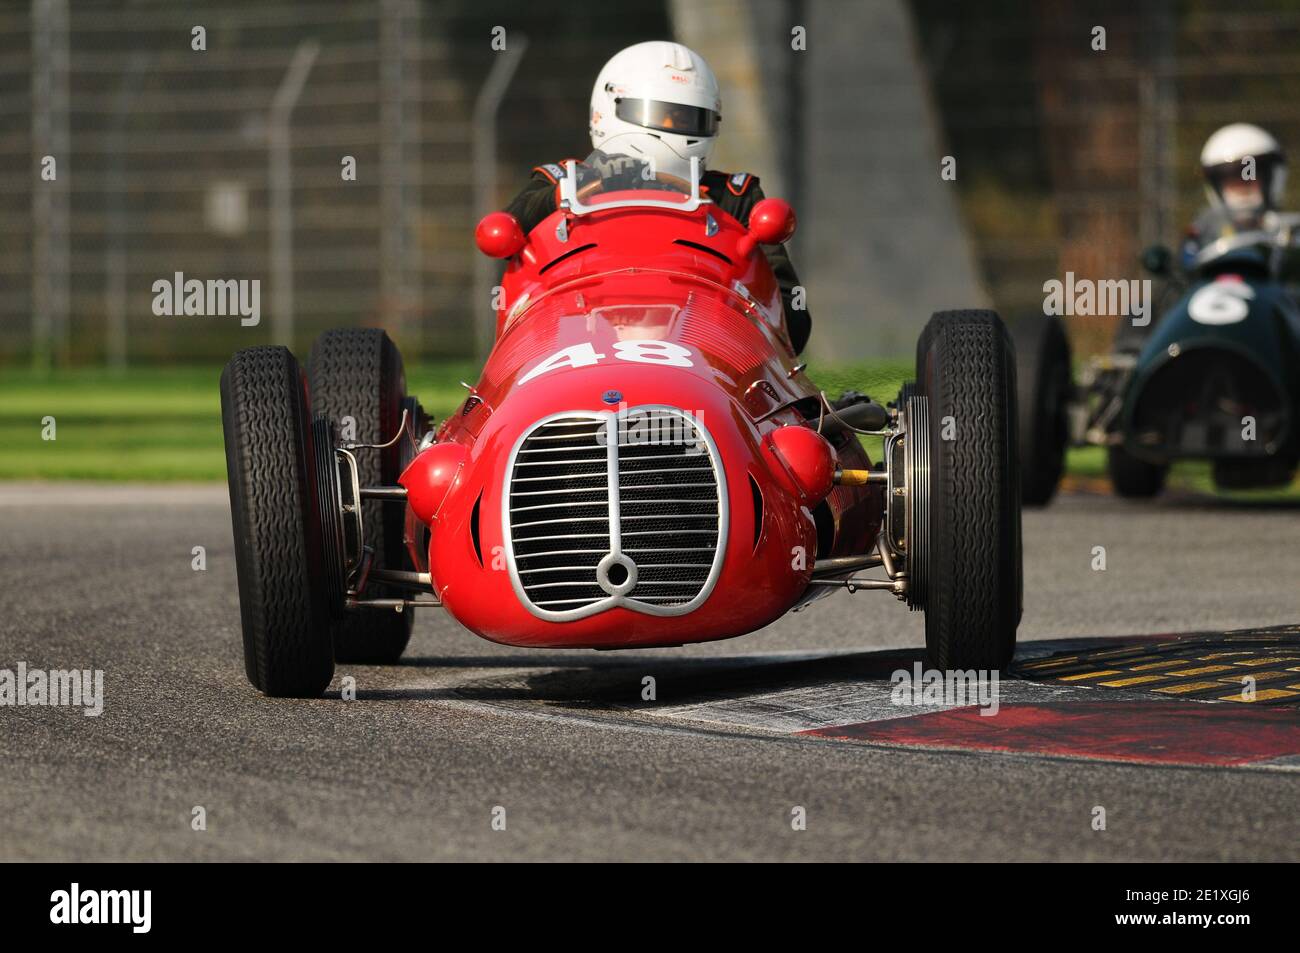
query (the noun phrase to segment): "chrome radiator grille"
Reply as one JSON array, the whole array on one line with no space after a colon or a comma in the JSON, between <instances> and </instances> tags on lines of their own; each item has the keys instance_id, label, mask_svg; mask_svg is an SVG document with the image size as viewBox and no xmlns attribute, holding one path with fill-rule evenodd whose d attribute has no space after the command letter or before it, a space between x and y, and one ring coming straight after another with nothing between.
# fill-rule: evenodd
<instances>
[{"instance_id":1,"label":"chrome radiator grille","mask_svg":"<svg viewBox=\"0 0 1300 953\"><path fill-rule=\"evenodd\" d=\"M508 569L517 595L536 616L556 620L581 618L618 605L652 615L677 615L693 610L707 597L720 570L726 531L726 492L719 455L701 421L672 407L637 407L618 412L578 412L556 415L538 422L517 444L509 461L504 501Z\"/></svg>"}]
</instances>

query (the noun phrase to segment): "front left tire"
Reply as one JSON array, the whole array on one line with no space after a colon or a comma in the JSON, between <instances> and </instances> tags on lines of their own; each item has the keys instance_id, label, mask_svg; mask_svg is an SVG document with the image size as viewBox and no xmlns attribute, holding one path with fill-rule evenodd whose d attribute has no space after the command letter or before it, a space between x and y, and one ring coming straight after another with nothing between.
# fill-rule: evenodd
<instances>
[{"instance_id":1,"label":"front left tire","mask_svg":"<svg viewBox=\"0 0 1300 953\"><path fill-rule=\"evenodd\" d=\"M351 443L381 444L390 440L398 430L407 396L403 362L397 347L382 329L351 328L326 331L314 341L308 363L313 413L350 424ZM412 633L413 613L368 611L349 612L334 629L334 654L339 663L392 664L400 658ZM364 544L373 550L372 568L412 569L404 543L404 508L377 500L362 501ZM395 485L401 472L403 439L384 449L365 449L355 453L361 486ZM394 597L406 594L402 591L372 585L370 595Z\"/></svg>"}]
</instances>

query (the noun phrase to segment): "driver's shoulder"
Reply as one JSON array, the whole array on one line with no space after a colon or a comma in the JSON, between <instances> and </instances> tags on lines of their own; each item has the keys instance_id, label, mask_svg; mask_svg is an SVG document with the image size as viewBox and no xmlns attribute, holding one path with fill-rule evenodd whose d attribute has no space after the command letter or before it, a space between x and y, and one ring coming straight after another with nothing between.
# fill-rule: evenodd
<instances>
[{"instance_id":1,"label":"driver's shoulder","mask_svg":"<svg viewBox=\"0 0 1300 953\"><path fill-rule=\"evenodd\" d=\"M736 198L748 197L758 189L759 180L757 176L748 172L727 172L710 169L705 171L701 177L701 183L708 191L709 195L717 201L719 197L728 194Z\"/></svg>"},{"instance_id":2,"label":"driver's shoulder","mask_svg":"<svg viewBox=\"0 0 1300 953\"><path fill-rule=\"evenodd\" d=\"M565 174L565 166L571 162L582 165L581 160L570 158L554 162L543 163L533 167L531 171L532 178L539 178L549 181L552 185L557 184Z\"/></svg>"},{"instance_id":3,"label":"driver's shoulder","mask_svg":"<svg viewBox=\"0 0 1300 953\"><path fill-rule=\"evenodd\" d=\"M757 201L763 197L757 176L747 172L727 172L716 170L706 170L701 177L701 187L706 196L722 210L747 227L750 212Z\"/></svg>"}]
</instances>

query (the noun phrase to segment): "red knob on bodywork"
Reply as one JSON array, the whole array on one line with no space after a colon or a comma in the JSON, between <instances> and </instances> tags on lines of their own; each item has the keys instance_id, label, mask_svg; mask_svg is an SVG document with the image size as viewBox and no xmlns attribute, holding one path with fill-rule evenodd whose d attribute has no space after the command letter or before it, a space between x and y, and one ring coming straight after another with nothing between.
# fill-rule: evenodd
<instances>
[{"instance_id":1,"label":"red knob on bodywork","mask_svg":"<svg viewBox=\"0 0 1300 953\"><path fill-rule=\"evenodd\" d=\"M486 215L478 224L475 231L475 238L477 246L482 253L493 258L510 258L519 253L526 243L526 237L517 219L507 212L498 211Z\"/></svg>"},{"instance_id":2,"label":"red knob on bodywork","mask_svg":"<svg viewBox=\"0 0 1300 953\"><path fill-rule=\"evenodd\" d=\"M786 201L776 198L765 198L754 205L749 217L748 232L739 242L741 253L746 254L757 245L781 244L789 240L796 230L797 220L793 209Z\"/></svg>"},{"instance_id":3,"label":"red knob on bodywork","mask_svg":"<svg viewBox=\"0 0 1300 953\"><path fill-rule=\"evenodd\" d=\"M808 427L792 425L774 430L767 439L769 450L777 459L771 470L806 503L815 504L824 499L833 488L836 465L836 455L833 447L826 439Z\"/></svg>"},{"instance_id":4,"label":"red knob on bodywork","mask_svg":"<svg viewBox=\"0 0 1300 953\"><path fill-rule=\"evenodd\" d=\"M446 498L458 479L469 451L464 445L456 443L438 443L419 453L398 478L398 482L407 489L407 502L417 517L428 526L432 524Z\"/></svg>"}]
</instances>

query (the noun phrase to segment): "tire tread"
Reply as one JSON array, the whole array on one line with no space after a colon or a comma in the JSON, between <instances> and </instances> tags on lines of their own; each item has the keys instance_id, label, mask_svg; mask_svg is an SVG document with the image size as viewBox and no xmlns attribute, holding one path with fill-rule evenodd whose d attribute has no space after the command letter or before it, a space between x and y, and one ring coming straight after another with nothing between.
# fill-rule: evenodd
<instances>
[{"instance_id":1,"label":"tire tread","mask_svg":"<svg viewBox=\"0 0 1300 953\"><path fill-rule=\"evenodd\" d=\"M1011 660L1020 616L1021 588L1019 473L1016 458L1015 371L1009 337L999 317L990 310L936 312L927 328L926 349L918 374L922 388L930 396L933 487L930 551L936 562L926 614L927 649L933 665L941 669L1001 669ZM956 439L943 440L944 417L954 416Z\"/></svg>"},{"instance_id":2,"label":"tire tread","mask_svg":"<svg viewBox=\"0 0 1300 953\"><path fill-rule=\"evenodd\" d=\"M340 419L350 415L356 422L356 443L388 442L399 426L406 381L400 353L385 331L373 328L347 328L325 331L313 342L308 365L314 414ZM411 635L412 613L381 613L375 610L348 613L335 628L335 653L338 661L381 664L395 662L403 653ZM404 519L403 508L368 499L361 504L366 544L374 548L374 568L408 568L404 544ZM392 485L398 476L399 447L395 446L381 450L366 450L355 453L361 485ZM394 595L399 594L378 588L374 591Z\"/></svg>"},{"instance_id":3,"label":"tire tread","mask_svg":"<svg viewBox=\"0 0 1300 953\"><path fill-rule=\"evenodd\" d=\"M284 347L254 347L237 352L221 374L221 394L246 672L254 687L271 696L319 696L334 674L329 620L319 590L321 566L317 504L309 476L310 430L306 425L305 379L295 357Z\"/></svg>"}]
</instances>

